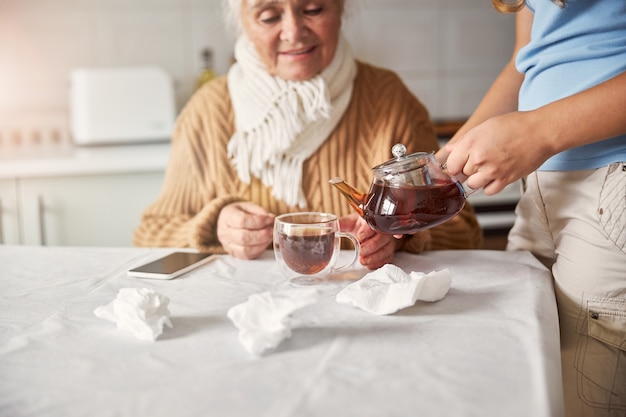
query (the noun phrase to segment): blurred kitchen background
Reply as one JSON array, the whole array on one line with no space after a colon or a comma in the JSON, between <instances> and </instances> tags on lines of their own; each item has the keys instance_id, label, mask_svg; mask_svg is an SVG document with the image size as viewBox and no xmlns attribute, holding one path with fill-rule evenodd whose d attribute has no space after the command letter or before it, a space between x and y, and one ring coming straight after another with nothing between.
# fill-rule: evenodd
<instances>
[{"instance_id":1,"label":"blurred kitchen background","mask_svg":"<svg viewBox=\"0 0 626 417\"><path fill-rule=\"evenodd\" d=\"M0 244L23 244L129 246L141 212L158 195L167 159L168 139L125 144L75 144L70 127L70 75L76 68L161 67L171 78L175 112L179 111L192 94L205 64L204 51L211 50L213 70L219 75L225 74L231 62L235 35L223 20L221 0L0 0ZM429 109L443 142L468 117L510 56L514 40L514 16L496 13L489 0L347 0L350 7L344 21L344 31L358 59L395 70ZM487 198L479 193L472 197L487 237L486 248L500 248L513 218L512 208L518 197L518 188L514 185L499 195Z\"/></svg>"}]
</instances>

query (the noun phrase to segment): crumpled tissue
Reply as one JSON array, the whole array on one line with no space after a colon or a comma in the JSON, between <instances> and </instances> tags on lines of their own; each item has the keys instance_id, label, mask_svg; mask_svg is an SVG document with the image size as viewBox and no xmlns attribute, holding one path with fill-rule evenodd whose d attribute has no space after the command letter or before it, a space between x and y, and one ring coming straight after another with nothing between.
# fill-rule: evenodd
<instances>
[{"instance_id":1,"label":"crumpled tissue","mask_svg":"<svg viewBox=\"0 0 626 417\"><path fill-rule=\"evenodd\" d=\"M451 282L451 278L448 268L440 271L434 271L427 274L420 272L405 273L402 269L392 264L387 264L382 267L367 274L359 280L347 286L336 295L336 302L350 304L377 315L386 315L391 314L401 309L414 305L417 300L434 302L443 299L449 290Z\"/></svg>"},{"instance_id":2,"label":"crumpled tissue","mask_svg":"<svg viewBox=\"0 0 626 417\"><path fill-rule=\"evenodd\" d=\"M95 309L94 314L99 318L107 320L116 323L118 329L130 332L136 337L141 340L155 341L158 336L162 334L164 324L169 327L173 327L169 317L170 313L168 309L169 299L149 288L123 288L118 291L117 297L112 302L105 306L101 306Z\"/></svg>"},{"instance_id":3,"label":"crumpled tissue","mask_svg":"<svg viewBox=\"0 0 626 417\"><path fill-rule=\"evenodd\" d=\"M321 294L315 289L287 289L274 292L264 292L251 295L246 302L233 306L228 310L227 315L239 330L239 340L250 353L259 356L268 350L276 347L286 338L291 337L291 324L290 315L297 310L316 302L321 298Z\"/></svg>"}]
</instances>

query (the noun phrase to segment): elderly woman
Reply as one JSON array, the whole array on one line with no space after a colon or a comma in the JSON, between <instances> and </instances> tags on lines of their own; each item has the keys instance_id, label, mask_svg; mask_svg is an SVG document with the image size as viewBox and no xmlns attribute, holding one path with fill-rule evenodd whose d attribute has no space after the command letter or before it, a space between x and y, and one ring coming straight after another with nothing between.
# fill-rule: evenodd
<instances>
[{"instance_id":1,"label":"elderly woman","mask_svg":"<svg viewBox=\"0 0 626 417\"><path fill-rule=\"evenodd\" d=\"M392 261L396 250L404 250L416 253L431 249L478 248L483 236L469 204L455 219L437 227L400 239L374 232L352 210L344 198L327 181L337 175L361 189L368 189L372 179L371 167L391 158L390 149L396 142L404 143L408 152L437 150L438 146L427 111L394 73L355 60L341 33L344 0L230 0L229 7L239 26L240 36L235 47L236 62L226 75L205 85L193 96L180 115L173 135L171 153L163 188L156 202L146 209L134 237L134 244L141 246L193 247L202 252L216 251L247 259L258 257L271 244L274 215L297 211L329 211L339 216L341 228L356 235L361 244L361 263L372 270Z\"/></svg>"}]
</instances>

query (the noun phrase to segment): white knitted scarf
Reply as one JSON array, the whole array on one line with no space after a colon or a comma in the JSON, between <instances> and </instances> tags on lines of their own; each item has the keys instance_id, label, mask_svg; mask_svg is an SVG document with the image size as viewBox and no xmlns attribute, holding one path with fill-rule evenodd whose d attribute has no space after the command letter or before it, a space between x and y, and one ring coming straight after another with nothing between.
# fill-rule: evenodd
<instances>
[{"instance_id":1,"label":"white knitted scarf","mask_svg":"<svg viewBox=\"0 0 626 417\"><path fill-rule=\"evenodd\" d=\"M302 187L302 165L324 142L336 126L348 106L351 97L354 78L356 74L356 65L348 45L344 38L340 37L335 55L329 66L312 79L304 81L289 81L268 74L253 44L244 36L240 36L235 46L236 62L228 72L228 86L234 109L236 131L228 144L228 154L237 170L239 178L245 183L250 183L250 174L260 179L265 186L272 187L273 196L291 206L306 207L307 203Z\"/></svg>"}]
</instances>

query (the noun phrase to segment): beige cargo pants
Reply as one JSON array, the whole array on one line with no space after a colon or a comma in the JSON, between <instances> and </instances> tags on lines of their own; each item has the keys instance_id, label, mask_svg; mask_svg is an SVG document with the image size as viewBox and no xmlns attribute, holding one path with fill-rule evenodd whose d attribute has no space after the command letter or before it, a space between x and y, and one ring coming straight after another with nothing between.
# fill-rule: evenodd
<instances>
[{"instance_id":1,"label":"beige cargo pants","mask_svg":"<svg viewBox=\"0 0 626 417\"><path fill-rule=\"evenodd\" d=\"M565 409L566 417L626 416L626 162L592 170L560 172L540 171L525 179L523 194L516 210L517 219L509 235L507 250L530 250L552 270L559 313Z\"/></svg>"}]
</instances>

